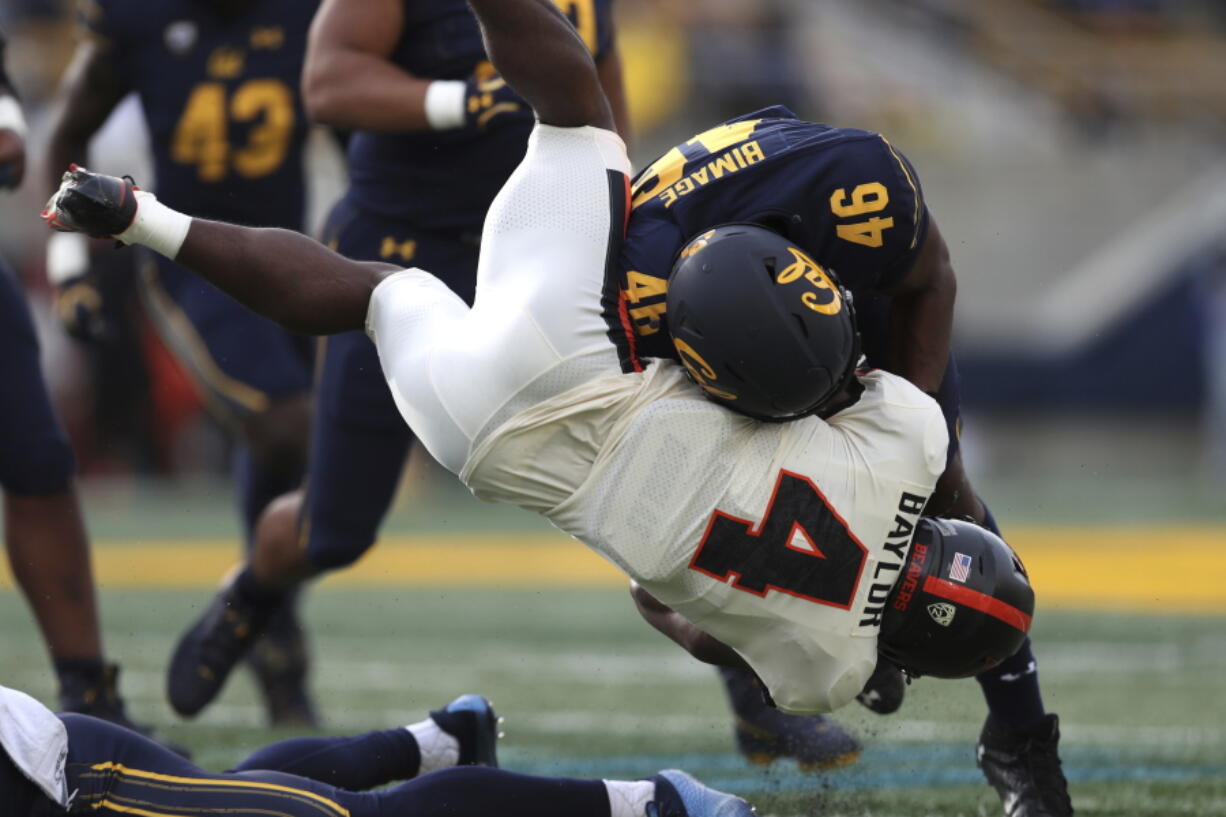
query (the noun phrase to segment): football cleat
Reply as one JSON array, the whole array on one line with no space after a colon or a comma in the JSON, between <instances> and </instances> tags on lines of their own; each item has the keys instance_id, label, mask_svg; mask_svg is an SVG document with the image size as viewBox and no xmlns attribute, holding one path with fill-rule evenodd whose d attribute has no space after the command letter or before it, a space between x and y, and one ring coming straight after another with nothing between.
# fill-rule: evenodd
<instances>
[{"instance_id":1,"label":"football cleat","mask_svg":"<svg viewBox=\"0 0 1226 817\"><path fill-rule=\"evenodd\" d=\"M879 657L876 668L861 692L856 696L856 700L871 711L881 715L891 714L899 709L904 699L906 684L902 671L886 658Z\"/></svg>"},{"instance_id":2,"label":"football cleat","mask_svg":"<svg viewBox=\"0 0 1226 817\"><path fill-rule=\"evenodd\" d=\"M305 636L297 617L294 600L290 598L282 604L272 616L261 635L254 643L246 659L263 697L270 726L292 726L316 728L321 724L316 707L307 685L310 662Z\"/></svg>"},{"instance_id":3,"label":"football cleat","mask_svg":"<svg viewBox=\"0 0 1226 817\"><path fill-rule=\"evenodd\" d=\"M768 765L781 758L794 758L802 771L812 771L849 765L858 759L861 747L854 737L831 719L818 715L792 715L781 712L767 703L761 683L752 673L740 669L721 668L720 673L723 678L735 719L734 733L738 751L751 762L760 765Z\"/></svg>"},{"instance_id":4,"label":"football cleat","mask_svg":"<svg viewBox=\"0 0 1226 817\"><path fill-rule=\"evenodd\" d=\"M180 639L173 653L167 672L167 695L172 708L183 717L193 717L209 704L221 690L232 670L252 646L277 608L254 605L241 598L235 587L237 571L228 578L203 614Z\"/></svg>"},{"instance_id":5,"label":"football cleat","mask_svg":"<svg viewBox=\"0 0 1226 817\"><path fill-rule=\"evenodd\" d=\"M474 694L466 694L457 698L443 708L429 712L430 718L444 731L456 738L460 746L458 766L471 765L498 767L496 744L501 734L499 728L503 719L496 715L489 700L482 696Z\"/></svg>"},{"instance_id":6,"label":"football cleat","mask_svg":"<svg viewBox=\"0 0 1226 817\"><path fill-rule=\"evenodd\" d=\"M752 817L756 812L745 799L709 788L687 773L675 769L662 771L648 779L655 783L655 798L646 804L646 817Z\"/></svg>"},{"instance_id":7,"label":"football cleat","mask_svg":"<svg viewBox=\"0 0 1226 817\"><path fill-rule=\"evenodd\" d=\"M1058 752L1059 730L1058 716L1049 713L1036 724L1026 729L1017 729L995 720L989 715L982 730L977 747L977 763L990 784L1001 797L1005 817L1071 817L1074 812Z\"/></svg>"},{"instance_id":8,"label":"football cleat","mask_svg":"<svg viewBox=\"0 0 1226 817\"><path fill-rule=\"evenodd\" d=\"M59 694L59 711L82 714L105 720L147 737L178 755L190 760L191 752L185 747L163 738L152 728L133 722L127 715L125 702L118 693L119 666L114 664L105 664L101 677L92 682L79 676L68 674L61 676L61 686Z\"/></svg>"},{"instance_id":9,"label":"football cleat","mask_svg":"<svg viewBox=\"0 0 1226 817\"><path fill-rule=\"evenodd\" d=\"M135 193L138 189L130 177L119 178L95 173L73 164L62 177L60 187L49 200L40 215L53 228L60 231L81 232L97 238L109 238L121 234L132 225L136 215L138 203Z\"/></svg>"}]
</instances>

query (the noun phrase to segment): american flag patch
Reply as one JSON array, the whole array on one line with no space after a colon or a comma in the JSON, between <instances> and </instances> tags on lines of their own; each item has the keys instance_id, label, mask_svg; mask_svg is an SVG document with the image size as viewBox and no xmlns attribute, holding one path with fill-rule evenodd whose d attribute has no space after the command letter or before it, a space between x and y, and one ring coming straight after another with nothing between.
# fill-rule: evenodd
<instances>
[{"instance_id":1,"label":"american flag patch","mask_svg":"<svg viewBox=\"0 0 1226 817\"><path fill-rule=\"evenodd\" d=\"M963 583L967 580L972 563L972 556L960 553L955 553L949 572L949 578Z\"/></svg>"}]
</instances>

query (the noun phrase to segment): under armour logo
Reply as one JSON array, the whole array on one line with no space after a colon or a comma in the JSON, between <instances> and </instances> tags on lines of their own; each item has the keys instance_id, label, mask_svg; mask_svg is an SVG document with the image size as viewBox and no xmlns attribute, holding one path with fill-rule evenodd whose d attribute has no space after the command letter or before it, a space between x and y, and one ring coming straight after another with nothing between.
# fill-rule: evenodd
<instances>
[{"instance_id":1,"label":"under armour logo","mask_svg":"<svg viewBox=\"0 0 1226 817\"><path fill-rule=\"evenodd\" d=\"M394 255L398 255L402 261L408 262L414 257L416 250L416 240L409 239L399 242L393 236L386 236L382 241L380 248L380 258L387 259Z\"/></svg>"}]
</instances>

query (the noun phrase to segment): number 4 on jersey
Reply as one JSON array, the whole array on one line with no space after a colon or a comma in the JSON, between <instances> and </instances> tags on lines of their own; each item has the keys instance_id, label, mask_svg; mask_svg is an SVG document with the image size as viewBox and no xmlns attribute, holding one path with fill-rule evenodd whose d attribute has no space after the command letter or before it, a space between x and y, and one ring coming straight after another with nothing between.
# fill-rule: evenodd
<instances>
[{"instance_id":1,"label":"number 4 on jersey","mask_svg":"<svg viewBox=\"0 0 1226 817\"><path fill-rule=\"evenodd\" d=\"M715 510L689 567L720 581L731 579L733 588L761 596L773 590L817 603L849 609L854 598L867 556L867 550L848 529L846 524L828 504L825 497L808 477L782 470L761 523L756 530L753 522Z\"/></svg>"}]
</instances>

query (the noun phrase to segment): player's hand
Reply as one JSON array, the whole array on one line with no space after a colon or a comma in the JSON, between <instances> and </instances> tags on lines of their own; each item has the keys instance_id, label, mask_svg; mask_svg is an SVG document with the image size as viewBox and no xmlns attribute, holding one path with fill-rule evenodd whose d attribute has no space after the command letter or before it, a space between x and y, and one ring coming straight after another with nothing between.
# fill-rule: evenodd
<instances>
[{"instance_id":1,"label":"player's hand","mask_svg":"<svg viewBox=\"0 0 1226 817\"><path fill-rule=\"evenodd\" d=\"M81 234L61 232L52 235L48 242L46 258L47 277L55 292L54 306L59 320L69 335L84 342L101 343L114 338L116 331L105 305L98 273L91 271L88 239Z\"/></svg>"},{"instance_id":2,"label":"player's hand","mask_svg":"<svg viewBox=\"0 0 1226 817\"><path fill-rule=\"evenodd\" d=\"M0 129L0 189L18 187L22 180L25 168L25 141L19 133L10 129Z\"/></svg>"},{"instance_id":3,"label":"player's hand","mask_svg":"<svg viewBox=\"0 0 1226 817\"><path fill-rule=\"evenodd\" d=\"M51 197L40 215L53 229L64 232L80 232L98 238L115 237L129 228L135 219L138 207L137 188L129 177L121 178L93 173L74 164L63 176L60 187Z\"/></svg>"},{"instance_id":4,"label":"player's hand","mask_svg":"<svg viewBox=\"0 0 1226 817\"><path fill-rule=\"evenodd\" d=\"M502 124L517 120L532 120L534 115L530 107L506 82L498 73L478 71L466 81L464 109L465 126L471 129L485 129L494 124Z\"/></svg>"}]
</instances>

